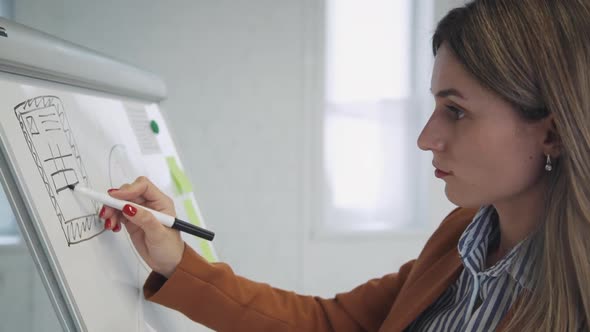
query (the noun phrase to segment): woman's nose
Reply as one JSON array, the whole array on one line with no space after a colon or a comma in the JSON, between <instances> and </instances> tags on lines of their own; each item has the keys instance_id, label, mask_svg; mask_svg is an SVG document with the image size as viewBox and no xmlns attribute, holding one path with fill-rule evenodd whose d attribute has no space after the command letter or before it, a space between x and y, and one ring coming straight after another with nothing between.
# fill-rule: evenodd
<instances>
[{"instance_id":1,"label":"woman's nose","mask_svg":"<svg viewBox=\"0 0 590 332\"><path fill-rule=\"evenodd\" d=\"M439 123L440 119L437 120L436 112L434 112L424 127L418 138L417 143L418 147L422 150L427 151L435 151L439 152L444 150L445 146L445 142L442 136L442 131Z\"/></svg>"}]
</instances>

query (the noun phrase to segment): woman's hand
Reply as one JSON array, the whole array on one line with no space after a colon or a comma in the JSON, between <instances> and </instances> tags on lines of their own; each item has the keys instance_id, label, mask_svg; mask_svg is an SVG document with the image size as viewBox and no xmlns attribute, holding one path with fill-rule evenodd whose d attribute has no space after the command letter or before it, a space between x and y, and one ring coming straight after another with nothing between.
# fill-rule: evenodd
<instances>
[{"instance_id":1,"label":"woman's hand","mask_svg":"<svg viewBox=\"0 0 590 332\"><path fill-rule=\"evenodd\" d=\"M134 246L143 259L152 269L168 278L173 273L181 259L184 248L184 243L178 231L164 226L148 211L129 204L125 206L122 212L104 205L99 215L105 222L105 228L118 232L121 228L121 224L125 225ZM139 177L131 184L126 184L117 189L110 189L108 194L115 198L132 202L140 206L144 206L149 208L176 217L173 200L163 193L145 177Z\"/></svg>"}]
</instances>

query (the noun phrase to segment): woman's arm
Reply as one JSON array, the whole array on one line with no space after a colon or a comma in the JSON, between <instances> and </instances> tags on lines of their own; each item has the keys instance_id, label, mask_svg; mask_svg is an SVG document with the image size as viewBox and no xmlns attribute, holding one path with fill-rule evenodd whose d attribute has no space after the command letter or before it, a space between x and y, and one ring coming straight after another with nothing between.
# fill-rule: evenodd
<instances>
[{"instance_id":1,"label":"woman's arm","mask_svg":"<svg viewBox=\"0 0 590 332\"><path fill-rule=\"evenodd\" d=\"M383 322L407 277L413 265L413 261L405 264L397 274L392 274L368 282L347 293L338 294L334 299L305 296L274 288L266 284L254 282L234 274L229 265L220 263L210 264L184 243L177 231L163 226L147 210L127 205L121 212L105 206L100 214L105 221L106 228L118 231L122 222L125 226L138 253L154 271L146 282L144 290L148 299L179 311L196 321L219 331L361 331L376 331ZM175 216L172 200L164 194L145 177L140 177L134 183L124 185L118 190L108 191L111 196Z\"/></svg>"},{"instance_id":2,"label":"woman's arm","mask_svg":"<svg viewBox=\"0 0 590 332\"><path fill-rule=\"evenodd\" d=\"M227 264L219 263L209 263L192 250L189 246L185 246L181 262L169 279L156 273L152 273L144 285L144 293L147 299L181 312L191 319L218 331L369 331L376 331L380 327L411 268L413 261L405 264L397 274L390 274L378 279L372 280L347 293L338 294L334 299L323 299L318 297L298 295L292 292L279 289L235 275Z\"/></svg>"}]
</instances>

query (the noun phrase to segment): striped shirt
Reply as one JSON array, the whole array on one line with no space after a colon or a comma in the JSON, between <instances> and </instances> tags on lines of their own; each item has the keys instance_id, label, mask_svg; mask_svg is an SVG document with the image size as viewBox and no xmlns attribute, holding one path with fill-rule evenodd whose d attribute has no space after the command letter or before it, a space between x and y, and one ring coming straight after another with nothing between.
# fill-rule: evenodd
<instances>
[{"instance_id":1,"label":"striped shirt","mask_svg":"<svg viewBox=\"0 0 590 332\"><path fill-rule=\"evenodd\" d=\"M524 240L517 245L504 257L493 266L485 269L488 250L492 250L499 245L500 235L497 212L493 206L485 206L480 209L459 240L458 249L464 268L456 282L452 285L407 328L406 332L425 331L494 331L522 290L531 288L532 248L530 241Z\"/></svg>"}]
</instances>

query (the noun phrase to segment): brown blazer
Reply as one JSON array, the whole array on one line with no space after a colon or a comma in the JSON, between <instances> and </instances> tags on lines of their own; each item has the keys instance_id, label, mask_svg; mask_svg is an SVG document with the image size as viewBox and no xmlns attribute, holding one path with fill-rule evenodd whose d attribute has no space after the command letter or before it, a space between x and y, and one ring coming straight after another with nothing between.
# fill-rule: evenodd
<instances>
[{"instance_id":1,"label":"brown blazer","mask_svg":"<svg viewBox=\"0 0 590 332\"><path fill-rule=\"evenodd\" d=\"M221 263L210 264L186 245L183 257L175 272L168 280L157 273L152 273L145 282L144 295L149 300L179 311L191 319L218 331L293 331L378 331L385 332L402 331L412 322L456 280L463 268L457 248L458 240L476 213L474 209L458 208L449 214L428 241L418 258L403 265L398 273L388 274L381 278L371 280L347 293L341 293L330 299L301 295L274 288L266 284L254 282L234 274L228 265Z\"/></svg>"}]
</instances>

